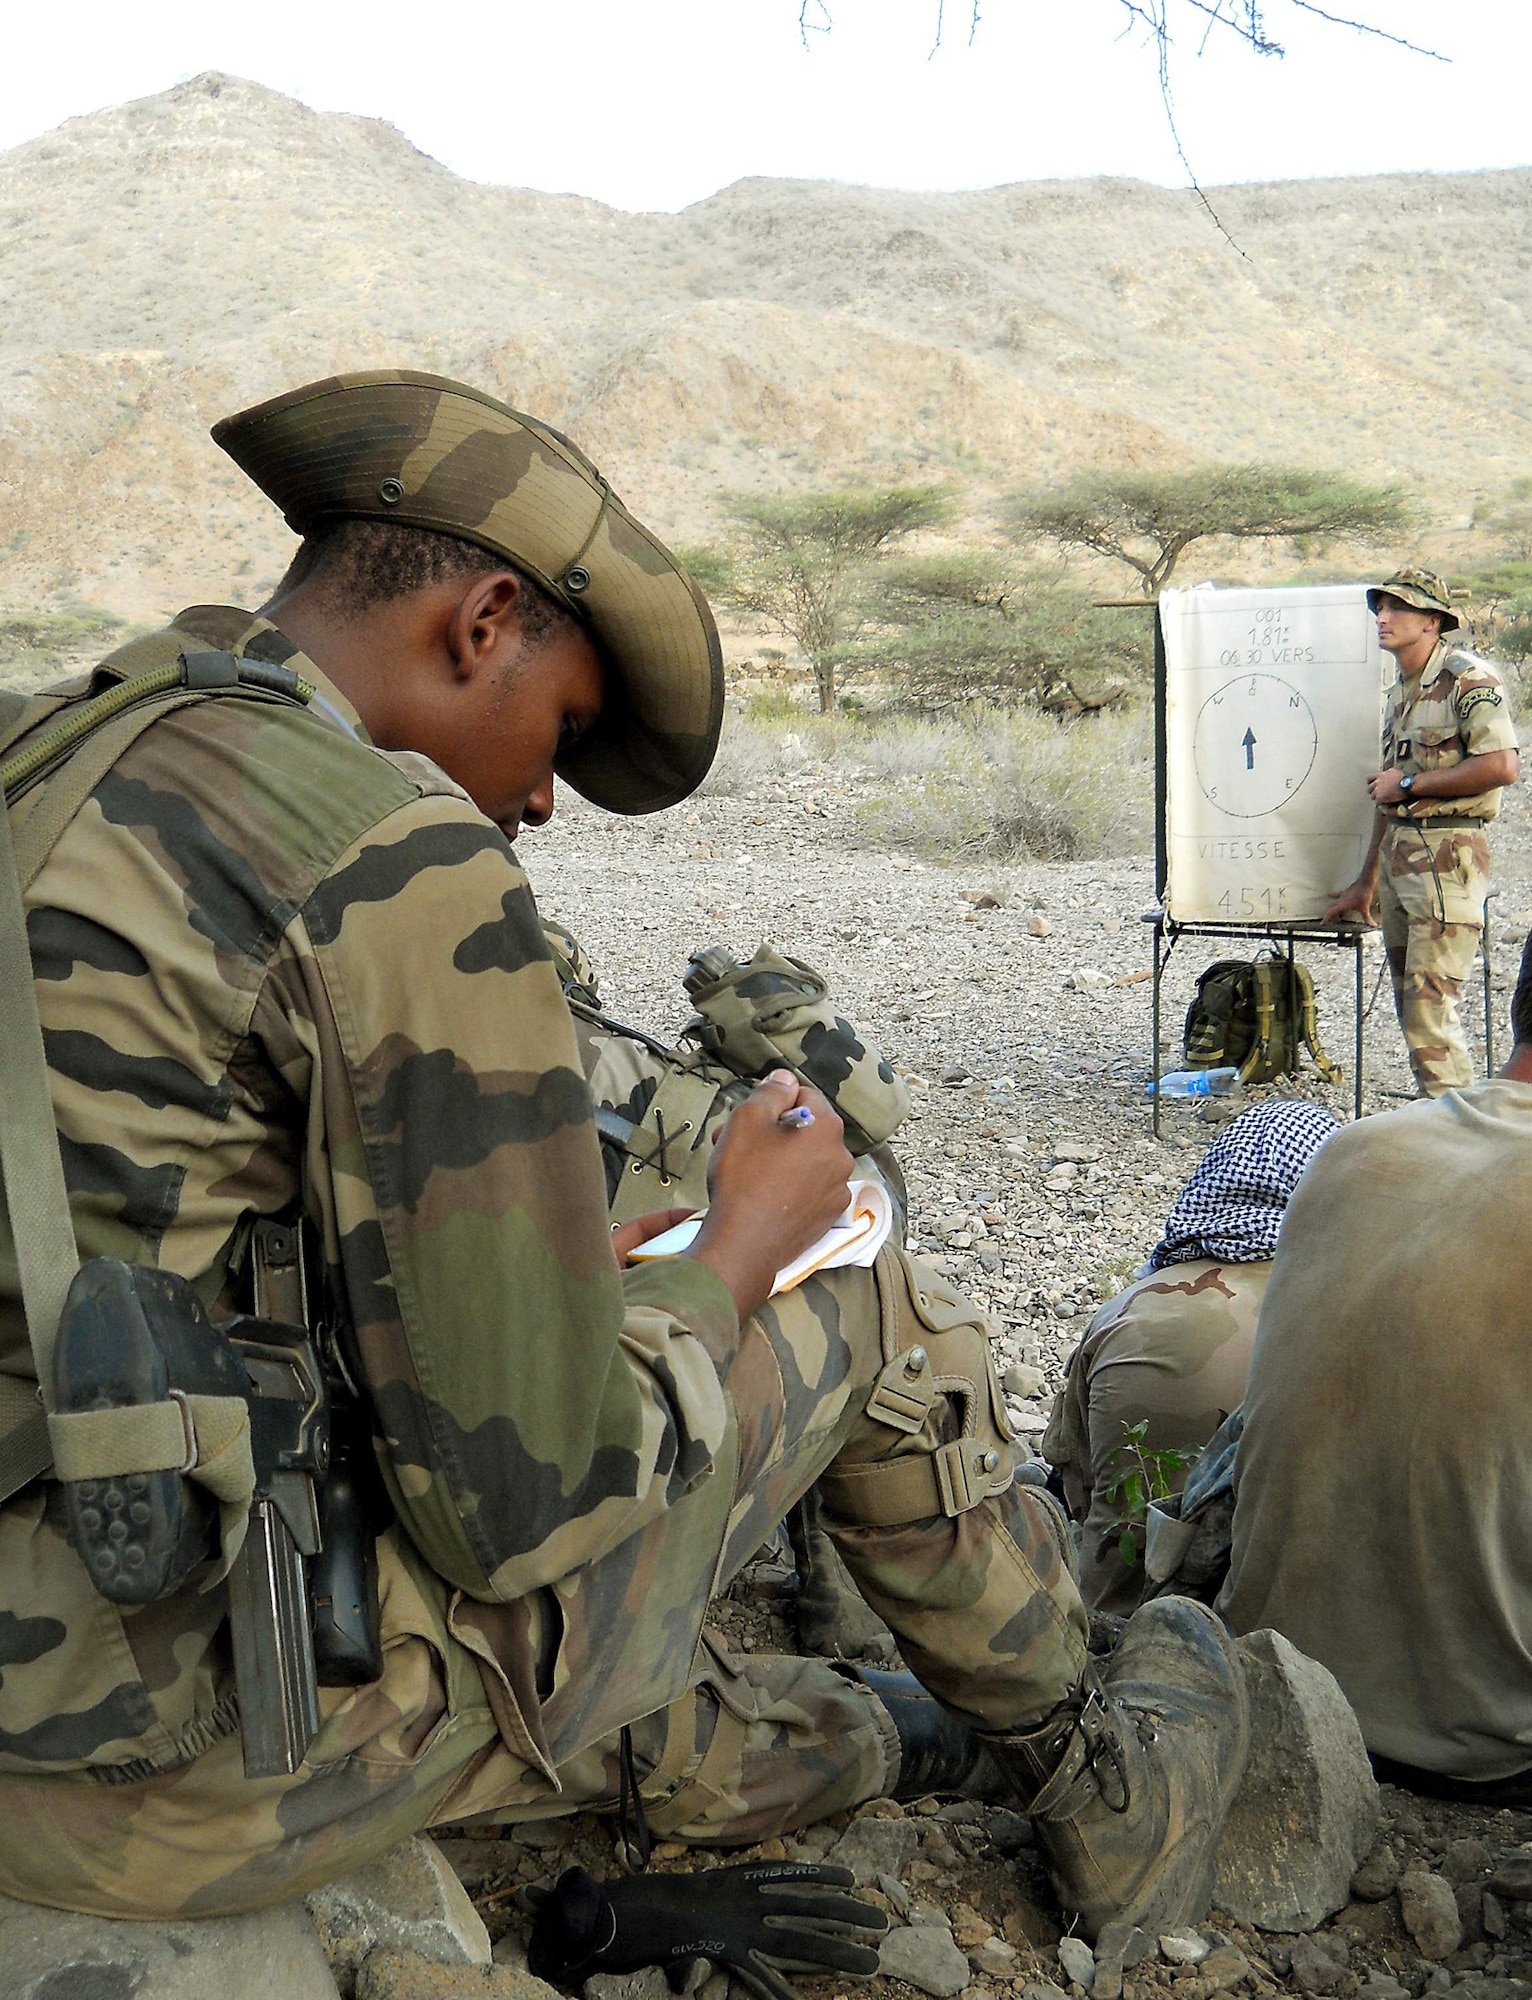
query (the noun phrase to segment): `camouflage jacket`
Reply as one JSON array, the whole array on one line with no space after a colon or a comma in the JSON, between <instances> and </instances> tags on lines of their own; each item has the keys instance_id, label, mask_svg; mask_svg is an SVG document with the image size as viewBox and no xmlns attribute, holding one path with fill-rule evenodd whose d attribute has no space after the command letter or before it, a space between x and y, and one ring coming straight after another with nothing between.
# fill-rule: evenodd
<instances>
[{"instance_id":1,"label":"camouflage jacket","mask_svg":"<svg viewBox=\"0 0 1532 2000\"><path fill-rule=\"evenodd\" d=\"M717 1275L689 1260L619 1272L612 1255L598 1142L568 1014L525 877L507 840L433 764L372 748L350 703L271 626L240 610L199 606L113 658L135 673L209 645L292 666L318 689L310 708L211 699L159 721L135 742L65 833L28 895L28 932L80 1255L107 1254L179 1271L224 1306L249 1217L302 1203L322 1239L327 1295L370 1408L383 1475L400 1525L430 1570L480 1606L489 1676L526 1688L525 1625L493 1608L563 1587L706 1481L729 1427L719 1376L739 1338L731 1297ZM60 1531L55 1488L41 1481L0 1511L0 1770L167 1769L233 1728L220 1591L121 1612L96 1596ZM32 1373L9 1232L0 1232L0 1368Z\"/></svg>"},{"instance_id":2,"label":"camouflage jacket","mask_svg":"<svg viewBox=\"0 0 1532 2000\"><path fill-rule=\"evenodd\" d=\"M1382 730L1382 765L1415 774L1449 768L1473 755L1518 747L1506 689L1496 667L1466 649L1439 640L1418 678L1398 678L1386 697ZM1491 819L1499 812L1499 788L1481 794L1458 798L1411 801L1409 818L1444 816Z\"/></svg>"}]
</instances>

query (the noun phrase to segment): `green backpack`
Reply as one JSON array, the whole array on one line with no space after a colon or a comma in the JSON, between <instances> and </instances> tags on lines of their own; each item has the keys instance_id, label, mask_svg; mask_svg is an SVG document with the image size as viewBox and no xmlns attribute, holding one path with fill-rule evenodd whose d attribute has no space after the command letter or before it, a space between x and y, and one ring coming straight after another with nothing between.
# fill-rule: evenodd
<instances>
[{"instance_id":1,"label":"green backpack","mask_svg":"<svg viewBox=\"0 0 1532 2000\"><path fill-rule=\"evenodd\" d=\"M1264 953L1254 960L1226 959L1215 962L1199 977L1196 995L1187 1012L1184 1034L1184 1062L1188 1068L1236 1067L1244 1083L1263 1083L1298 1071L1301 1049L1305 1046L1324 1080L1338 1084L1342 1073L1320 1044L1317 1026L1317 999L1307 967L1276 954Z\"/></svg>"}]
</instances>

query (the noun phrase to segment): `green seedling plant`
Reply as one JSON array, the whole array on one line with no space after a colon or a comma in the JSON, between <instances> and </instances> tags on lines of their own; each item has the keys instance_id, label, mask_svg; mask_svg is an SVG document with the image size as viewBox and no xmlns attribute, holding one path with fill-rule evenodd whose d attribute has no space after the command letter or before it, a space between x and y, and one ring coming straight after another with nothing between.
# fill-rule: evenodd
<instances>
[{"instance_id":1,"label":"green seedling plant","mask_svg":"<svg viewBox=\"0 0 1532 2000\"><path fill-rule=\"evenodd\" d=\"M1191 1469L1201 1455L1201 1447L1150 1448L1147 1444L1148 1419L1123 1425L1124 1439L1111 1453L1111 1467L1104 1485L1105 1498L1118 1512L1107 1534L1116 1534L1119 1556L1131 1568L1139 1562L1147 1530L1148 1509L1152 1502L1170 1497L1177 1489L1178 1479Z\"/></svg>"}]
</instances>

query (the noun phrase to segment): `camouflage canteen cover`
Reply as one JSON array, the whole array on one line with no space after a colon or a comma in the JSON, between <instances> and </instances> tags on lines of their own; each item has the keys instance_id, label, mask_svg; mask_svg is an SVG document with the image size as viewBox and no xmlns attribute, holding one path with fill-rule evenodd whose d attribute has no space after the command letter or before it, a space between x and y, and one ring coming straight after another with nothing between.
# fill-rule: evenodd
<instances>
[{"instance_id":1,"label":"camouflage canteen cover","mask_svg":"<svg viewBox=\"0 0 1532 2000\"><path fill-rule=\"evenodd\" d=\"M594 465L563 435L473 388L426 373L384 370L342 374L304 386L217 422L211 435L304 537L344 518L399 522L469 541L527 571L586 626L602 646L615 680L597 725L557 758L557 774L592 802L620 814L662 810L695 791L715 755L723 709L722 657L715 624L703 594L672 554L629 512Z\"/></svg>"},{"instance_id":2,"label":"camouflage canteen cover","mask_svg":"<svg viewBox=\"0 0 1532 2000\"><path fill-rule=\"evenodd\" d=\"M1388 594L1417 609L1436 612L1442 615L1441 633L1445 634L1461 628L1462 620L1452 606L1450 589L1444 577L1418 566L1405 566L1381 583L1369 587L1365 596L1369 611L1376 612L1380 595Z\"/></svg>"}]
</instances>

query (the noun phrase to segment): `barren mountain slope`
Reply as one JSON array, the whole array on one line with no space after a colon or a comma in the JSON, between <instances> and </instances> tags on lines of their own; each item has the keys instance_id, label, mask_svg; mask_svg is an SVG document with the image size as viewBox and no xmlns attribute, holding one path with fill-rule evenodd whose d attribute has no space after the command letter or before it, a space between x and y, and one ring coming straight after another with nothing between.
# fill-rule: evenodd
<instances>
[{"instance_id":1,"label":"barren mountain slope","mask_svg":"<svg viewBox=\"0 0 1532 2000\"><path fill-rule=\"evenodd\" d=\"M0 602L75 591L133 614L226 588L245 563L252 590L275 574L287 537L206 439L207 424L227 409L337 367L398 364L459 372L568 427L603 461L627 495L679 538L709 529L719 487L858 473L963 472L979 514L1002 489L1091 463L1177 463L1200 455L1316 458L1361 475L1421 481L1445 527L1465 518L1474 497L1532 462L1528 385L1532 171L1240 187L1214 197L1243 256L1214 231L1192 196L1124 182L1031 183L969 195L919 195L810 183L745 181L678 215L629 215L583 200L463 182L380 122L316 113L264 87L209 74L163 95L76 120L0 159Z\"/></svg>"}]
</instances>

